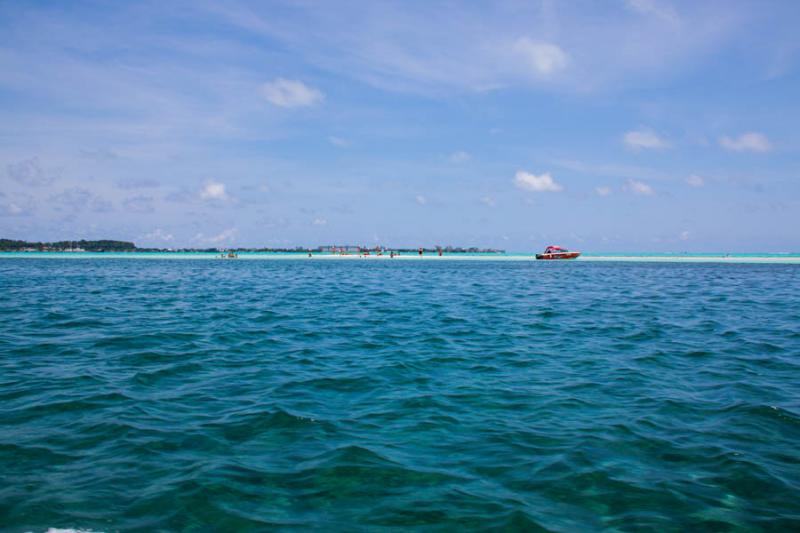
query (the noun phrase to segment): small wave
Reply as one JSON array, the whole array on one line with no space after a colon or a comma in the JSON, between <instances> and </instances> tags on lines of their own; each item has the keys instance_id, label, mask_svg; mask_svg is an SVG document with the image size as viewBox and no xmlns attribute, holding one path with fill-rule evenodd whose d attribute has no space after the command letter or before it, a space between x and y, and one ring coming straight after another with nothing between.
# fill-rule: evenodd
<instances>
[{"instance_id":1,"label":"small wave","mask_svg":"<svg viewBox=\"0 0 800 533\"><path fill-rule=\"evenodd\" d=\"M314 389L335 391L342 392L357 392L361 393L375 388L379 385L379 381L366 376L345 376L341 377L324 377L305 380L291 381L282 385L276 392L286 391L294 389L301 390Z\"/></svg>"},{"instance_id":2,"label":"small wave","mask_svg":"<svg viewBox=\"0 0 800 533\"><path fill-rule=\"evenodd\" d=\"M49 527L44 533L102 533L102 532L90 529L70 528L61 528Z\"/></svg>"},{"instance_id":3,"label":"small wave","mask_svg":"<svg viewBox=\"0 0 800 533\"><path fill-rule=\"evenodd\" d=\"M329 422L308 417L293 414L278 408L276 411L254 412L229 416L223 421L205 425L208 429L217 431L229 441L234 442L244 442L268 433L291 431L301 431L316 430L324 432L334 431L335 426Z\"/></svg>"},{"instance_id":4,"label":"small wave","mask_svg":"<svg viewBox=\"0 0 800 533\"><path fill-rule=\"evenodd\" d=\"M196 375L204 368L198 363L188 363L171 365L154 370L137 372L133 377L133 381L141 385L151 386L165 379L188 374Z\"/></svg>"}]
</instances>

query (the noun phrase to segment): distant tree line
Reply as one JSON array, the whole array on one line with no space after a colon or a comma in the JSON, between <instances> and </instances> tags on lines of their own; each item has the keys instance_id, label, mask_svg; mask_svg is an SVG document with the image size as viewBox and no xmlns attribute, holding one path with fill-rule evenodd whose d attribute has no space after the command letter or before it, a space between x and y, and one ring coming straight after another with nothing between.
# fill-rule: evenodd
<instances>
[{"instance_id":1,"label":"distant tree line","mask_svg":"<svg viewBox=\"0 0 800 533\"><path fill-rule=\"evenodd\" d=\"M222 248L188 248L174 249L152 248L139 248L133 242L113 240L85 240L46 242L30 242L21 240L5 239L0 239L0 251L7 252L36 251L50 251L55 252L66 251L107 252L199 252L216 253L221 252ZM417 253L420 248L389 248L380 246L374 247L347 245L349 246L321 246L313 248L297 247L274 248L262 247L252 248L238 247L226 248L226 250L241 252L303 253L347 252L356 253L378 251L388 252L390 250L400 253ZM423 248L423 253L502 253L504 250L492 249L481 249L474 247L466 248L449 246L445 247L438 246L434 248Z\"/></svg>"},{"instance_id":2,"label":"distant tree line","mask_svg":"<svg viewBox=\"0 0 800 533\"><path fill-rule=\"evenodd\" d=\"M110 240L88 240L45 242L31 242L19 240L5 239L0 239L0 251L60 251L81 250L89 252L128 252L138 250L133 242Z\"/></svg>"}]
</instances>

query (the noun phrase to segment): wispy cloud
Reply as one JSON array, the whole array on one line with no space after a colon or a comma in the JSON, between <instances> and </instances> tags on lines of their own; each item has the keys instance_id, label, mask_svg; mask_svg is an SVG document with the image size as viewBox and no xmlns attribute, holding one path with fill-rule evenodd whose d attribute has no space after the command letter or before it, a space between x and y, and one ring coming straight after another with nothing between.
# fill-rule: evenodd
<instances>
[{"instance_id":1,"label":"wispy cloud","mask_svg":"<svg viewBox=\"0 0 800 533\"><path fill-rule=\"evenodd\" d=\"M641 181L629 179L624 187L624 189L637 195L647 196L651 196L655 194L654 189L649 185Z\"/></svg>"},{"instance_id":2,"label":"wispy cloud","mask_svg":"<svg viewBox=\"0 0 800 533\"><path fill-rule=\"evenodd\" d=\"M138 195L124 199L122 203L123 207L129 212L138 214L151 213L155 211L154 199L152 196L144 195Z\"/></svg>"},{"instance_id":3,"label":"wispy cloud","mask_svg":"<svg viewBox=\"0 0 800 533\"><path fill-rule=\"evenodd\" d=\"M99 196L95 196L90 203L90 210L95 213L107 213L115 211L114 205L112 201L105 198Z\"/></svg>"},{"instance_id":4,"label":"wispy cloud","mask_svg":"<svg viewBox=\"0 0 800 533\"><path fill-rule=\"evenodd\" d=\"M484 196L480 198L481 203L489 207L496 207L497 204L496 199L490 196Z\"/></svg>"},{"instance_id":5,"label":"wispy cloud","mask_svg":"<svg viewBox=\"0 0 800 533\"><path fill-rule=\"evenodd\" d=\"M81 156L85 158L97 161L108 161L117 159L121 158L119 154L112 150L106 149L99 149L91 150L81 149L79 152Z\"/></svg>"},{"instance_id":6,"label":"wispy cloud","mask_svg":"<svg viewBox=\"0 0 800 533\"><path fill-rule=\"evenodd\" d=\"M536 192L559 192L563 190L563 187L555 181L549 173L544 173L538 176L534 174L521 170L516 173L514 180L515 186L524 190Z\"/></svg>"},{"instance_id":7,"label":"wispy cloud","mask_svg":"<svg viewBox=\"0 0 800 533\"><path fill-rule=\"evenodd\" d=\"M346 148L350 147L352 143L347 139L341 137L335 136L328 136L328 140L331 145L342 148Z\"/></svg>"},{"instance_id":8,"label":"wispy cloud","mask_svg":"<svg viewBox=\"0 0 800 533\"><path fill-rule=\"evenodd\" d=\"M415 198L416 203L419 205L425 205L428 203L428 199L425 196L421 195L417 195Z\"/></svg>"},{"instance_id":9,"label":"wispy cloud","mask_svg":"<svg viewBox=\"0 0 800 533\"><path fill-rule=\"evenodd\" d=\"M689 175L685 180L688 185L697 188L702 187L706 184L704 178L698 175Z\"/></svg>"},{"instance_id":10,"label":"wispy cloud","mask_svg":"<svg viewBox=\"0 0 800 533\"><path fill-rule=\"evenodd\" d=\"M15 216L20 215L24 213L24 209L19 206L13 202L9 202L3 206L6 213L10 215Z\"/></svg>"},{"instance_id":11,"label":"wispy cloud","mask_svg":"<svg viewBox=\"0 0 800 533\"><path fill-rule=\"evenodd\" d=\"M83 187L70 187L50 196L50 202L55 205L57 210L61 210L65 209L71 212L81 211L87 208L93 196L89 190Z\"/></svg>"},{"instance_id":12,"label":"wispy cloud","mask_svg":"<svg viewBox=\"0 0 800 533\"><path fill-rule=\"evenodd\" d=\"M454 164L459 164L467 162L471 160L472 156L468 152L464 151L458 151L451 154L448 158L449 161Z\"/></svg>"},{"instance_id":13,"label":"wispy cloud","mask_svg":"<svg viewBox=\"0 0 800 533\"><path fill-rule=\"evenodd\" d=\"M653 131L648 129L647 129L626 132L623 137L623 143L629 148L634 150L651 149L663 149L668 147L669 145L666 141Z\"/></svg>"},{"instance_id":14,"label":"wispy cloud","mask_svg":"<svg viewBox=\"0 0 800 533\"><path fill-rule=\"evenodd\" d=\"M271 82L264 83L261 88L264 98L272 104L279 107L290 108L311 106L320 103L324 98L324 94L320 91L314 88L310 87L298 80L291 80L279 78Z\"/></svg>"},{"instance_id":15,"label":"wispy cloud","mask_svg":"<svg viewBox=\"0 0 800 533\"><path fill-rule=\"evenodd\" d=\"M735 137L723 136L719 141L720 146L731 151L747 151L763 153L771 150L772 146L769 140L764 134L756 132L748 132Z\"/></svg>"},{"instance_id":16,"label":"wispy cloud","mask_svg":"<svg viewBox=\"0 0 800 533\"><path fill-rule=\"evenodd\" d=\"M322 217L313 218L312 225L317 226L325 226L328 224L328 220Z\"/></svg>"},{"instance_id":17,"label":"wispy cloud","mask_svg":"<svg viewBox=\"0 0 800 533\"><path fill-rule=\"evenodd\" d=\"M23 185L34 187L46 186L52 184L55 179L53 175L42 168L40 161L38 157L31 158L7 165L7 174L13 180Z\"/></svg>"},{"instance_id":18,"label":"wispy cloud","mask_svg":"<svg viewBox=\"0 0 800 533\"><path fill-rule=\"evenodd\" d=\"M0 192L0 216L20 216L30 214L32 207L30 198L18 199L10 199L2 192Z\"/></svg>"},{"instance_id":19,"label":"wispy cloud","mask_svg":"<svg viewBox=\"0 0 800 533\"><path fill-rule=\"evenodd\" d=\"M679 15L673 7L667 3L657 0L626 0L625 2L628 8L643 15L652 16L667 22L673 25L679 25L681 21Z\"/></svg>"},{"instance_id":20,"label":"wispy cloud","mask_svg":"<svg viewBox=\"0 0 800 533\"><path fill-rule=\"evenodd\" d=\"M599 196L609 196L612 192L611 188L607 186L599 186L595 188L595 193Z\"/></svg>"},{"instance_id":21,"label":"wispy cloud","mask_svg":"<svg viewBox=\"0 0 800 533\"><path fill-rule=\"evenodd\" d=\"M203 233L197 233L193 239L197 242L212 244L228 243L236 236L238 232L237 228L229 228L215 235L207 236Z\"/></svg>"},{"instance_id":22,"label":"wispy cloud","mask_svg":"<svg viewBox=\"0 0 800 533\"><path fill-rule=\"evenodd\" d=\"M282 16L280 11L264 7L244 7L240 4L212 5L214 15L248 31L280 43L317 68L344 75L386 90L420 92L439 95L450 89L482 91L516 85L561 88L584 91L613 84L628 84L634 79L652 79L655 74L671 74L724 43L744 20L735 10L700 3L683 5L681 15L665 4L653 1L633 0L628 4L606 3L581 8L569 3L461 4L456 14L448 2L429 2L412 10L385 1L359 5L357 17L352 10L330 4L293 4L292 17ZM682 24L684 17L693 23Z\"/></svg>"},{"instance_id":23,"label":"wispy cloud","mask_svg":"<svg viewBox=\"0 0 800 533\"><path fill-rule=\"evenodd\" d=\"M613 163L607 163L587 162L571 159L553 159L552 164L565 169L591 176L602 176L614 178L624 178L637 179L644 178L656 180L668 179L669 176L661 173L650 168L637 165L629 165Z\"/></svg>"},{"instance_id":24,"label":"wispy cloud","mask_svg":"<svg viewBox=\"0 0 800 533\"><path fill-rule=\"evenodd\" d=\"M160 228L156 228L156 229L144 235L142 238L148 241L170 242L174 240L173 234L166 231Z\"/></svg>"},{"instance_id":25,"label":"wispy cloud","mask_svg":"<svg viewBox=\"0 0 800 533\"><path fill-rule=\"evenodd\" d=\"M115 182L116 186L121 189L126 190L150 188L154 188L159 186L159 183L155 180L144 178L140 178L130 178L120 179Z\"/></svg>"}]
</instances>

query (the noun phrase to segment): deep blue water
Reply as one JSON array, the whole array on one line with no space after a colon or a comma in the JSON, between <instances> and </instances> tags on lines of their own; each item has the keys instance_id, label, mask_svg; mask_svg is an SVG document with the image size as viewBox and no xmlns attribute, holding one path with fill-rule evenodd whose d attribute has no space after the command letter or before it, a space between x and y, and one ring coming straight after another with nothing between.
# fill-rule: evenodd
<instances>
[{"instance_id":1,"label":"deep blue water","mask_svg":"<svg viewBox=\"0 0 800 533\"><path fill-rule=\"evenodd\" d=\"M235 261L0 259L0 530L18 532L64 527L110 531L306 531L601 530L784 531L800 529L800 266L735 264L283 261Z\"/></svg>"}]
</instances>

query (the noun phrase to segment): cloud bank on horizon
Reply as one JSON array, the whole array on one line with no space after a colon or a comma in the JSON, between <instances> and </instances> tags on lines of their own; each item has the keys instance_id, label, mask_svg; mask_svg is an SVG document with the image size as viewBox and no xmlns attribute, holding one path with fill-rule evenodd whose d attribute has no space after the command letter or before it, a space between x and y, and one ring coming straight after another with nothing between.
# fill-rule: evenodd
<instances>
[{"instance_id":1,"label":"cloud bank on horizon","mask_svg":"<svg viewBox=\"0 0 800 533\"><path fill-rule=\"evenodd\" d=\"M257 1L102 4L77 2L2 3L0 11L0 236L21 239L120 238L151 246L273 246L358 243L406 246L450 244L532 250L553 242L589 250L800 251L800 160L799 156L800 80L800 9L794 2L623 0L576 5L549 1L477 3L423 2L321 2Z\"/></svg>"}]
</instances>

